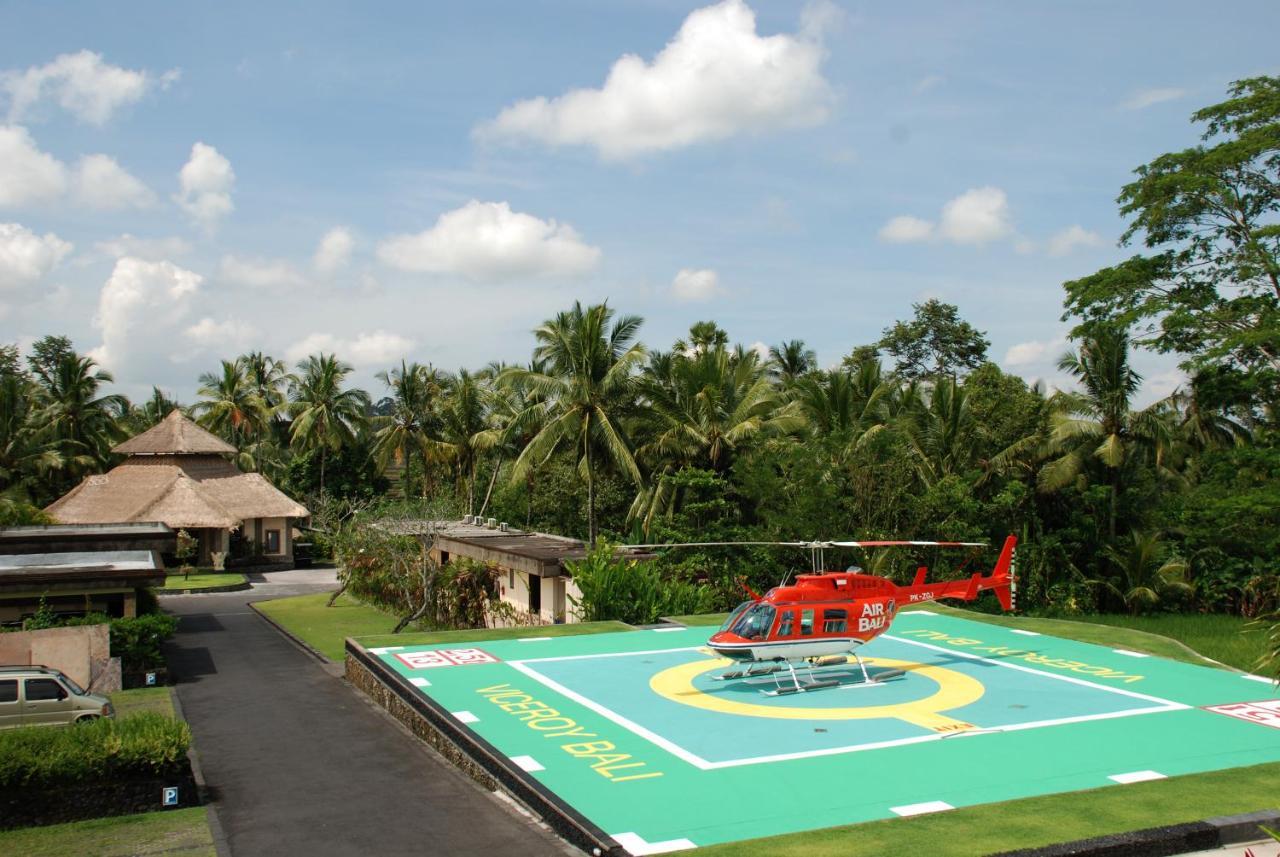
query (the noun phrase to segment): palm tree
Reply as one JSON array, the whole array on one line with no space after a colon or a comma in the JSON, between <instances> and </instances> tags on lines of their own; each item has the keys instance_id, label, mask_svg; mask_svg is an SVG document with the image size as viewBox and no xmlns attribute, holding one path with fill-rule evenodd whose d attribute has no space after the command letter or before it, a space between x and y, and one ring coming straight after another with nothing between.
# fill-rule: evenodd
<instances>
[{"instance_id":1,"label":"palm tree","mask_svg":"<svg viewBox=\"0 0 1280 857\"><path fill-rule=\"evenodd\" d=\"M182 406L157 387L153 387L152 396L140 406L132 406L126 417L126 424L128 431L132 434L139 433L153 427L158 424L174 409L181 410Z\"/></svg>"},{"instance_id":2,"label":"palm tree","mask_svg":"<svg viewBox=\"0 0 1280 857\"><path fill-rule=\"evenodd\" d=\"M290 377L290 400L288 408L293 420L290 432L292 446L305 451L318 450L320 458L320 493L324 493L325 468L327 453L340 450L344 444L353 443L364 421L370 398L364 390L342 388L353 367L338 360L335 356L321 353L306 358L297 364L298 373Z\"/></svg>"},{"instance_id":3,"label":"palm tree","mask_svg":"<svg viewBox=\"0 0 1280 857\"><path fill-rule=\"evenodd\" d=\"M643 320L633 315L616 319L606 303L585 308L577 301L572 309L546 321L534 332L538 343L533 359L546 365L546 370L512 369L507 375L524 383L532 392L548 401L549 421L523 450L512 467L512 481L523 479L531 468L547 459L559 447L570 444L577 451L580 472L587 483L589 542L594 546L597 536L595 477L598 459L601 453L639 486L641 475L621 420L635 404L633 375L646 353L643 345L633 341Z\"/></svg>"},{"instance_id":4,"label":"palm tree","mask_svg":"<svg viewBox=\"0 0 1280 857\"><path fill-rule=\"evenodd\" d=\"M407 500L412 496L412 456L414 449L420 453L425 473L432 444L429 429L435 419L434 411L441 389L438 373L432 368L415 363L407 364L402 359L400 368L378 373L376 377L391 389L391 414L374 418L373 423L377 429L372 449L375 461L384 472L394 459L403 467L404 495Z\"/></svg>"},{"instance_id":5,"label":"palm tree","mask_svg":"<svg viewBox=\"0 0 1280 857\"><path fill-rule=\"evenodd\" d=\"M1194 587L1186 582L1187 563L1179 558L1169 558L1158 533L1135 531L1131 534L1131 542L1122 549L1110 544L1104 550L1104 555L1115 571L1114 575L1090 581L1121 600L1132 613L1154 608L1167 594L1174 593L1187 598L1194 593Z\"/></svg>"},{"instance_id":6,"label":"palm tree","mask_svg":"<svg viewBox=\"0 0 1280 857\"><path fill-rule=\"evenodd\" d=\"M88 470L102 468L108 460L111 448L123 435L120 421L129 408L127 399L119 394L99 395L101 385L115 381L111 373L98 369L94 359L70 352L61 356L48 374L44 376L43 405L37 418L43 433L52 438L65 462L65 469L72 478Z\"/></svg>"},{"instance_id":7,"label":"palm tree","mask_svg":"<svg viewBox=\"0 0 1280 857\"><path fill-rule=\"evenodd\" d=\"M775 375L785 387L816 368L816 353L811 349L807 348L803 340L795 339L770 347L769 354Z\"/></svg>"},{"instance_id":8,"label":"palm tree","mask_svg":"<svg viewBox=\"0 0 1280 857\"><path fill-rule=\"evenodd\" d=\"M1083 338L1078 353L1068 352L1059 361L1059 368L1077 379L1084 389L1078 393L1060 393L1055 396L1049 450L1056 457L1041 469L1038 480L1041 491L1057 491L1083 477L1090 457L1105 466L1110 493L1109 535L1115 538L1122 468L1140 450L1150 451L1158 469L1163 466L1163 452L1168 448L1171 432L1167 421L1163 418L1167 411L1164 403L1159 402L1141 411L1133 411L1130 405L1140 386L1141 377L1129 364L1129 337L1124 330L1100 324Z\"/></svg>"},{"instance_id":9,"label":"palm tree","mask_svg":"<svg viewBox=\"0 0 1280 857\"><path fill-rule=\"evenodd\" d=\"M465 487L467 499L467 514L474 513L477 470L482 453L491 448L498 441L488 425L486 408L487 398L482 379L464 369L445 382L446 394L439 415L439 440L433 442L434 448L453 463L456 481L459 487Z\"/></svg>"},{"instance_id":10,"label":"palm tree","mask_svg":"<svg viewBox=\"0 0 1280 857\"><path fill-rule=\"evenodd\" d=\"M888 404L895 386L885 379L878 361L867 361L857 367L853 374L843 369L809 374L796 381L792 390L792 398L811 432L817 435L848 434L854 447L860 446L883 429L888 419Z\"/></svg>"},{"instance_id":11,"label":"palm tree","mask_svg":"<svg viewBox=\"0 0 1280 857\"><path fill-rule=\"evenodd\" d=\"M548 423L548 410L546 400L532 390L523 376L510 372L511 367L498 363L491 363L482 373L495 381L488 391L489 401L490 436L487 441L498 455L479 514L484 515L504 457L517 458L521 452ZM532 518L532 505L535 486L535 468L530 467L526 475L526 527L530 525ZM535 360L526 367L529 372L543 373L547 366Z\"/></svg>"},{"instance_id":12,"label":"palm tree","mask_svg":"<svg viewBox=\"0 0 1280 857\"><path fill-rule=\"evenodd\" d=\"M248 447L255 439L259 440L268 427L271 411L247 377L241 359L232 361L222 360L220 373L205 373L200 376L197 394L203 398L192 407L201 424L225 438L236 447L239 457L247 460L237 463L258 470L258 459L248 453Z\"/></svg>"},{"instance_id":13,"label":"palm tree","mask_svg":"<svg viewBox=\"0 0 1280 857\"><path fill-rule=\"evenodd\" d=\"M64 468L65 460L56 443L38 429L35 418L38 407L39 388L26 374L6 373L0 376L0 494L22 501L40 497L40 489L50 475Z\"/></svg>"},{"instance_id":14,"label":"palm tree","mask_svg":"<svg viewBox=\"0 0 1280 857\"><path fill-rule=\"evenodd\" d=\"M975 444L974 422L968 404L966 390L953 378L941 378L931 390L927 407L916 409L903 423L908 442L914 454L917 474L925 487L931 487L948 476L962 473L973 464Z\"/></svg>"}]
</instances>

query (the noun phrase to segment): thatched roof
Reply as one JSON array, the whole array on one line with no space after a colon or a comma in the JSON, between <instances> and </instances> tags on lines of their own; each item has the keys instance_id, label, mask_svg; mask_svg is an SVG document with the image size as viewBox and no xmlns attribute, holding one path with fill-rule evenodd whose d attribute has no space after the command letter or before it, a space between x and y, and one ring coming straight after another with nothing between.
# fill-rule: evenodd
<instances>
[{"instance_id":1,"label":"thatched roof","mask_svg":"<svg viewBox=\"0 0 1280 857\"><path fill-rule=\"evenodd\" d=\"M187 418L179 410L175 409L156 426L116 446L113 452L129 455L177 454L235 454L236 448L202 428Z\"/></svg>"},{"instance_id":2,"label":"thatched roof","mask_svg":"<svg viewBox=\"0 0 1280 857\"><path fill-rule=\"evenodd\" d=\"M131 459L106 474L88 477L78 486L45 510L59 522L84 524L144 521L159 521L173 528L234 528L247 519L274 517L307 517L309 511L280 491L258 473L240 473L230 462L212 457L173 456L153 460Z\"/></svg>"}]
</instances>

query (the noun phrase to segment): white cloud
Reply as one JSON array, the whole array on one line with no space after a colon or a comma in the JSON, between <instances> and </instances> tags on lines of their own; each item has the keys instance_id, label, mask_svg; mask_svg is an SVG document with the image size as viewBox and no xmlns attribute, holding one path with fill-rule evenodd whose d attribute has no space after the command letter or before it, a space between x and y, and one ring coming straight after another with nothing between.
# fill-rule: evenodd
<instances>
[{"instance_id":1,"label":"white cloud","mask_svg":"<svg viewBox=\"0 0 1280 857\"><path fill-rule=\"evenodd\" d=\"M102 345L90 352L98 363L111 370L145 369L159 355L169 359L183 347L173 328L184 319L204 279L200 275L165 261L153 262L131 257L120 258L101 291L94 324L102 333Z\"/></svg>"},{"instance_id":2,"label":"white cloud","mask_svg":"<svg viewBox=\"0 0 1280 857\"><path fill-rule=\"evenodd\" d=\"M1032 365L1047 362L1056 362L1057 358L1065 351L1068 341L1065 336L1046 341L1033 340L1016 344L1008 348L1002 364L1007 367L1016 367Z\"/></svg>"},{"instance_id":3,"label":"white cloud","mask_svg":"<svg viewBox=\"0 0 1280 857\"><path fill-rule=\"evenodd\" d=\"M283 260L269 260L243 259L229 255L222 258L220 266L220 278L234 283L260 289L294 288L306 285L306 279L293 265Z\"/></svg>"},{"instance_id":4,"label":"white cloud","mask_svg":"<svg viewBox=\"0 0 1280 857\"><path fill-rule=\"evenodd\" d=\"M313 266L316 271L323 276L329 276L346 267L349 262L354 246L354 239L350 230L343 227L335 227L327 232L321 240L313 259Z\"/></svg>"},{"instance_id":5,"label":"white cloud","mask_svg":"<svg viewBox=\"0 0 1280 857\"><path fill-rule=\"evenodd\" d=\"M442 214L432 228L416 234L394 236L382 242L377 249L378 258L388 266L405 271L460 275L475 281L498 281L521 277L583 274L595 267L601 255L600 249L585 244L571 226L512 211L507 202L489 203L472 200L460 208Z\"/></svg>"},{"instance_id":6,"label":"white cloud","mask_svg":"<svg viewBox=\"0 0 1280 857\"><path fill-rule=\"evenodd\" d=\"M1003 190L988 186L971 189L949 201L943 206L938 224L906 214L888 220L878 233L879 240L892 243L908 243L939 239L958 244L980 245L1009 235L1013 232L1007 198Z\"/></svg>"},{"instance_id":7,"label":"white cloud","mask_svg":"<svg viewBox=\"0 0 1280 857\"><path fill-rule=\"evenodd\" d=\"M147 207L155 202L155 196L147 186L125 170L112 158L104 154L95 154L81 158L74 177L75 192L79 202L91 208L102 209L119 209L135 207Z\"/></svg>"},{"instance_id":8,"label":"white cloud","mask_svg":"<svg viewBox=\"0 0 1280 857\"><path fill-rule=\"evenodd\" d=\"M67 169L60 161L39 149L25 128L18 126L0 126L0 207L45 202L61 196L67 188Z\"/></svg>"},{"instance_id":9,"label":"white cloud","mask_svg":"<svg viewBox=\"0 0 1280 857\"><path fill-rule=\"evenodd\" d=\"M190 159L182 168L179 175L181 191L174 199L190 216L210 229L222 217L230 213L234 208L231 196L235 175L230 162L213 147L202 142L198 142L193 145Z\"/></svg>"},{"instance_id":10,"label":"white cloud","mask_svg":"<svg viewBox=\"0 0 1280 857\"><path fill-rule=\"evenodd\" d=\"M955 243L980 245L1005 236L1012 231L1006 194L998 188L988 186L970 190L950 201L943 207L939 231L942 237Z\"/></svg>"},{"instance_id":11,"label":"white cloud","mask_svg":"<svg viewBox=\"0 0 1280 857\"><path fill-rule=\"evenodd\" d=\"M205 317L185 329L185 337L195 345L206 350L215 350L221 353L238 353L243 350L258 338L260 333L253 325L238 319L230 318L218 321L210 317Z\"/></svg>"},{"instance_id":12,"label":"white cloud","mask_svg":"<svg viewBox=\"0 0 1280 857\"><path fill-rule=\"evenodd\" d=\"M925 77L918 81L914 87L915 94L922 94L944 83L947 79L941 75L933 74Z\"/></svg>"},{"instance_id":13,"label":"white cloud","mask_svg":"<svg viewBox=\"0 0 1280 857\"><path fill-rule=\"evenodd\" d=\"M719 280L717 273L710 269L682 269L676 274L671 287L671 293L676 300L682 302L707 302L720 293Z\"/></svg>"},{"instance_id":14,"label":"white cloud","mask_svg":"<svg viewBox=\"0 0 1280 857\"><path fill-rule=\"evenodd\" d=\"M690 13L673 39L649 62L631 53L615 61L601 89L576 89L553 99L539 97L515 103L476 130L479 137L503 140L531 139L552 145L591 145L606 159L622 159L654 151L669 150L746 133L817 124L827 117L833 93L820 68L826 53L821 41L822 32L831 26L835 8L825 4L805 17L799 34L757 35L754 12L741 0L728 0Z\"/></svg>"},{"instance_id":15,"label":"white cloud","mask_svg":"<svg viewBox=\"0 0 1280 857\"><path fill-rule=\"evenodd\" d=\"M116 110L138 101L149 90L157 86L165 89L180 75L176 69L165 72L158 79L145 70L135 71L106 63L100 54L87 50L82 50L76 53L62 54L43 66L33 66L21 72L13 71L0 74L0 90L7 92L9 101L9 121L17 121L42 99L48 97L84 122L100 125L108 121Z\"/></svg>"},{"instance_id":16,"label":"white cloud","mask_svg":"<svg viewBox=\"0 0 1280 857\"><path fill-rule=\"evenodd\" d=\"M770 346L760 341L756 341L746 348L749 351L754 351L761 362L767 362L771 357Z\"/></svg>"},{"instance_id":17,"label":"white cloud","mask_svg":"<svg viewBox=\"0 0 1280 857\"><path fill-rule=\"evenodd\" d=\"M1102 237L1096 233L1085 229L1079 225L1073 225L1052 236L1048 241L1047 250L1051 256L1061 256L1069 254L1077 248L1084 247L1101 246L1104 242Z\"/></svg>"},{"instance_id":18,"label":"white cloud","mask_svg":"<svg viewBox=\"0 0 1280 857\"><path fill-rule=\"evenodd\" d=\"M911 216L904 215L893 218L882 227L878 234L879 240L891 243L902 243L919 242L928 240L933 237L934 227L931 222Z\"/></svg>"},{"instance_id":19,"label":"white cloud","mask_svg":"<svg viewBox=\"0 0 1280 857\"><path fill-rule=\"evenodd\" d=\"M105 255L117 258L125 256L133 256L151 260L159 260L184 255L190 252L191 244L186 240L176 236L172 237L150 239L137 237L127 232L117 237L98 242L94 245L96 250Z\"/></svg>"},{"instance_id":20,"label":"white cloud","mask_svg":"<svg viewBox=\"0 0 1280 857\"><path fill-rule=\"evenodd\" d=\"M1187 90L1179 88L1150 88L1138 90L1120 105L1122 109L1131 110L1141 110L1163 102L1180 99L1187 94Z\"/></svg>"},{"instance_id":21,"label":"white cloud","mask_svg":"<svg viewBox=\"0 0 1280 857\"><path fill-rule=\"evenodd\" d=\"M347 361L358 367L374 366L388 364L405 357L415 345L414 341L400 335L381 330L363 332L351 339L340 338L327 333L313 333L286 349L287 362L295 363L310 355L318 353L335 354L339 359Z\"/></svg>"},{"instance_id":22,"label":"white cloud","mask_svg":"<svg viewBox=\"0 0 1280 857\"><path fill-rule=\"evenodd\" d=\"M74 247L51 232L41 236L17 223L0 223L0 291L14 290L38 282L57 266L71 251Z\"/></svg>"}]
</instances>

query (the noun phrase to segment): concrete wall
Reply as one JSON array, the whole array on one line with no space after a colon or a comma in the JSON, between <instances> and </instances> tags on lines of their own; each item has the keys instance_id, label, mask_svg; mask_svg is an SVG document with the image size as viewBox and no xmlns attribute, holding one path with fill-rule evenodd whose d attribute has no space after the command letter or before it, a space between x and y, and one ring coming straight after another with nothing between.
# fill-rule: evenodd
<instances>
[{"instance_id":1,"label":"concrete wall","mask_svg":"<svg viewBox=\"0 0 1280 857\"><path fill-rule=\"evenodd\" d=\"M8 665L42 665L59 669L83 687L94 692L108 693L120 689L120 672L119 661L110 657L109 632L108 624L45 629L0 634L0 663Z\"/></svg>"}]
</instances>

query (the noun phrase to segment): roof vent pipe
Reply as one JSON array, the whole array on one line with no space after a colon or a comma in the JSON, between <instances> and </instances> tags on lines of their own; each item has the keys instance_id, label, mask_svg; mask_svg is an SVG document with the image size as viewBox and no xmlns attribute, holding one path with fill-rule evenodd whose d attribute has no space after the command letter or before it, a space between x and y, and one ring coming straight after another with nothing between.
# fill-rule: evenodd
<instances>
[{"instance_id":1,"label":"roof vent pipe","mask_svg":"<svg viewBox=\"0 0 1280 857\"><path fill-rule=\"evenodd\" d=\"M463 516L462 521L465 524L473 524L475 520L473 515L468 514Z\"/></svg>"},{"instance_id":2,"label":"roof vent pipe","mask_svg":"<svg viewBox=\"0 0 1280 857\"><path fill-rule=\"evenodd\" d=\"M497 529L497 519L493 517L489 517L487 521L487 527L491 529Z\"/></svg>"},{"instance_id":3,"label":"roof vent pipe","mask_svg":"<svg viewBox=\"0 0 1280 857\"><path fill-rule=\"evenodd\" d=\"M501 522L499 525L499 529L503 532L508 532L509 527L507 522Z\"/></svg>"}]
</instances>

